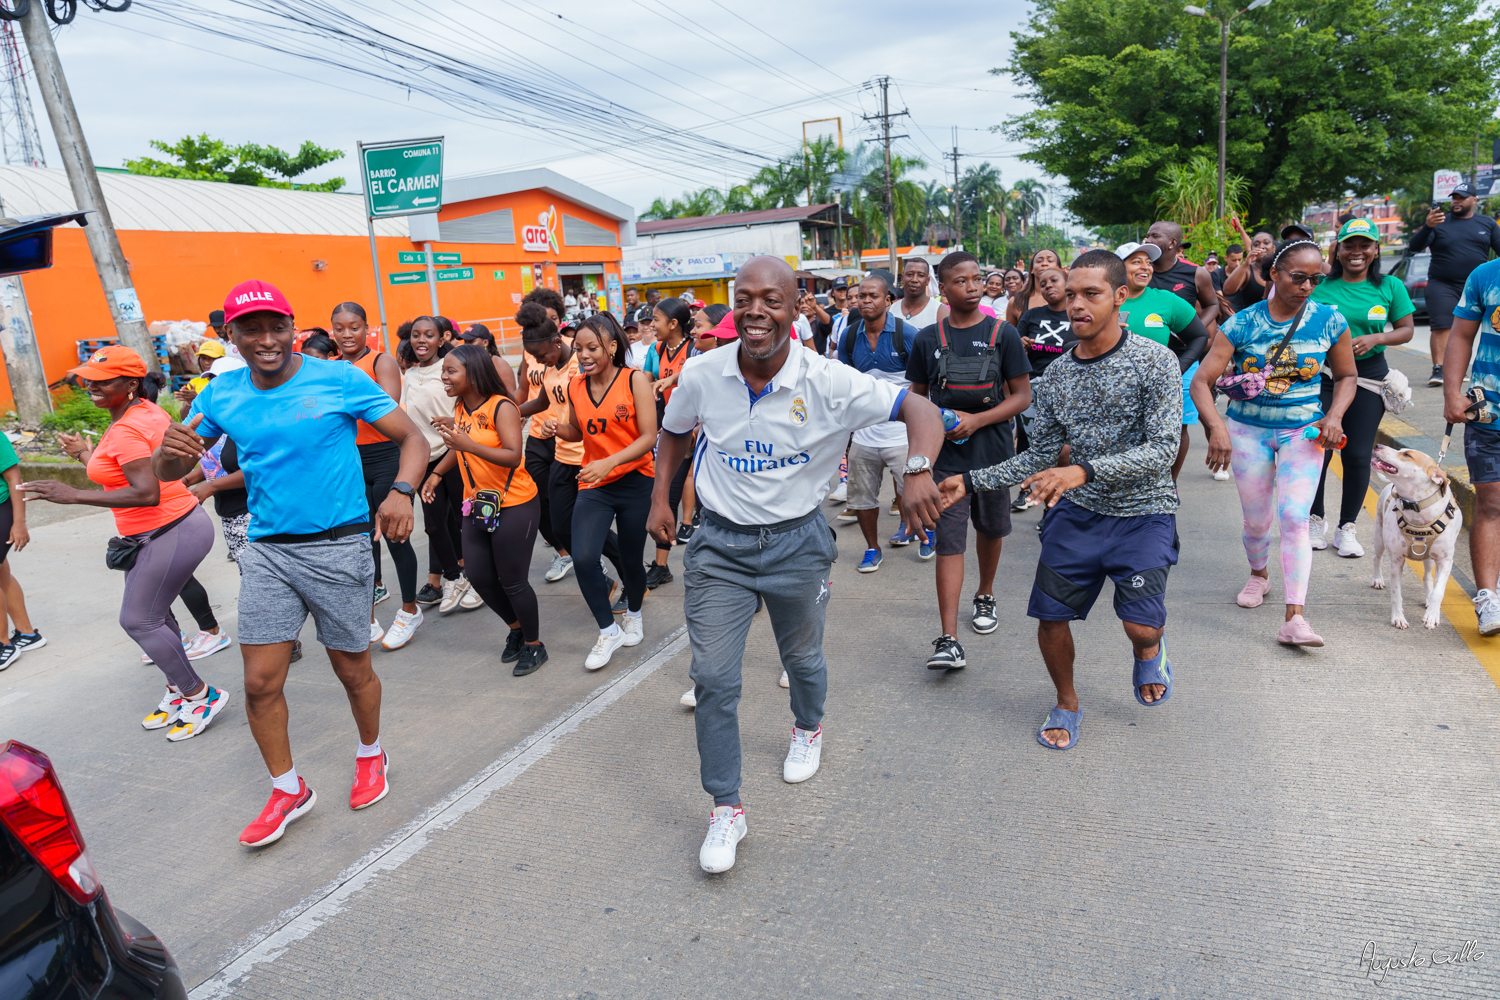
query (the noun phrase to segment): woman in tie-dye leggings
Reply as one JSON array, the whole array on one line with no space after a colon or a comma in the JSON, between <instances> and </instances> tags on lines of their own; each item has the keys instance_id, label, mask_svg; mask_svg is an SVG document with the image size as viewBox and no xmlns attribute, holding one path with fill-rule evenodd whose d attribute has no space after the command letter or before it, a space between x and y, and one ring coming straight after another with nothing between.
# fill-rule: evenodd
<instances>
[{"instance_id":1,"label":"woman in tie-dye leggings","mask_svg":"<svg viewBox=\"0 0 1500 1000\"><path fill-rule=\"evenodd\" d=\"M1279 521L1281 562L1286 616L1277 640L1286 645L1323 646L1323 642L1303 617L1312 559L1307 520L1322 469L1324 441L1337 442L1343 439L1342 417L1356 391L1356 372L1347 323L1336 309L1308 298L1323 278L1321 251L1310 241L1285 241L1264 263L1266 279L1275 283L1275 297L1235 314L1221 326L1222 332L1192 383L1192 395L1210 435L1208 465L1215 470L1232 466L1243 509L1243 540L1252 575L1235 599L1242 608L1259 607L1270 589L1269 566L1272 526ZM1227 422L1218 415L1210 390L1211 381L1232 362L1235 373L1263 372L1266 386L1255 398L1229 402ZM1326 362L1335 379L1334 398L1325 415L1320 398L1319 373ZM1310 428L1322 435L1317 441L1303 436Z\"/></svg>"}]
</instances>

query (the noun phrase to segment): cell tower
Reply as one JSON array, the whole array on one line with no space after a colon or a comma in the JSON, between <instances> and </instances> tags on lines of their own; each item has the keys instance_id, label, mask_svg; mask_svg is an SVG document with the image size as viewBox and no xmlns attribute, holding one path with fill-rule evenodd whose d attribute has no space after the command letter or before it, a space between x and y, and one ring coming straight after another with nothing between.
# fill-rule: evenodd
<instances>
[{"instance_id":1,"label":"cell tower","mask_svg":"<svg viewBox=\"0 0 1500 1000\"><path fill-rule=\"evenodd\" d=\"M30 66L17 39L16 29L13 22L7 20L0 23L0 47L3 51L4 80L0 82L0 147L5 163L15 165L46 166L43 151L32 110L27 83Z\"/></svg>"}]
</instances>

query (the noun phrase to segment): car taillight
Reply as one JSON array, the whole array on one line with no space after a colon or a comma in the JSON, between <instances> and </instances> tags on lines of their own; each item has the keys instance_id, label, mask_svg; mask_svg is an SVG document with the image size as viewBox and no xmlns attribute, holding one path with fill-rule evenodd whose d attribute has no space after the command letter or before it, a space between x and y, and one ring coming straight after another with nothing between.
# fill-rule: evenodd
<instances>
[{"instance_id":1,"label":"car taillight","mask_svg":"<svg viewBox=\"0 0 1500 1000\"><path fill-rule=\"evenodd\" d=\"M1413 283L1412 288L1415 289L1424 289L1427 285L1427 281L1424 280Z\"/></svg>"},{"instance_id":2,"label":"car taillight","mask_svg":"<svg viewBox=\"0 0 1500 1000\"><path fill-rule=\"evenodd\" d=\"M0 751L0 819L65 891L80 904L87 904L98 896L101 887L65 795L49 759L45 754L25 744L11 740Z\"/></svg>"}]
</instances>

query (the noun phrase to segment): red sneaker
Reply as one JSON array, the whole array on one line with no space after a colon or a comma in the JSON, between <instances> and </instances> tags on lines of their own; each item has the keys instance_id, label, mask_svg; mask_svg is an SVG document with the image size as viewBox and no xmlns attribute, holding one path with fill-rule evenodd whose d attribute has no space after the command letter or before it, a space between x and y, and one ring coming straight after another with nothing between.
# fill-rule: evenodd
<instances>
[{"instance_id":1,"label":"red sneaker","mask_svg":"<svg viewBox=\"0 0 1500 1000\"><path fill-rule=\"evenodd\" d=\"M257 819L243 830L239 841L246 846L261 847L279 840L290 823L308 812L316 802L316 794L299 775L299 793L294 795L274 789L267 804Z\"/></svg>"},{"instance_id":2,"label":"red sneaker","mask_svg":"<svg viewBox=\"0 0 1500 1000\"><path fill-rule=\"evenodd\" d=\"M388 781L388 755L384 751L377 757L356 757L356 775L350 796L350 807L355 810L363 809L376 803L386 796L389 790Z\"/></svg>"}]
</instances>

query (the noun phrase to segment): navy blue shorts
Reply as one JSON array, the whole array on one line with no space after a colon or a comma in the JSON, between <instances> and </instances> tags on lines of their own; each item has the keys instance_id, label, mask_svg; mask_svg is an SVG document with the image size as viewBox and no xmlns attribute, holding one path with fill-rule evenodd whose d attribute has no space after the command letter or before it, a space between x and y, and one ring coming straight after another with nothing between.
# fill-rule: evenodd
<instances>
[{"instance_id":1,"label":"navy blue shorts","mask_svg":"<svg viewBox=\"0 0 1500 1000\"><path fill-rule=\"evenodd\" d=\"M1157 628L1165 626L1165 591L1170 567L1178 562L1178 542L1174 515L1162 513L1125 517L1108 516L1085 509L1064 498L1046 513L1041 534L1041 552L1028 608L1028 616L1045 621L1085 620L1107 577L1115 582L1114 608L1120 620Z\"/></svg>"},{"instance_id":2,"label":"navy blue shorts","mask_svg":"<svg viewBox=\"0 0 1500 1000\"><path fill-rule=\"evenodd\" d=\"M1487 483L1500 481L1500 423L1483 424L1465 423L1463 440L1464 452L1471 483Z\"/></svg>"}]
</instances>

